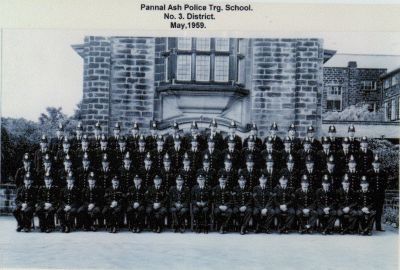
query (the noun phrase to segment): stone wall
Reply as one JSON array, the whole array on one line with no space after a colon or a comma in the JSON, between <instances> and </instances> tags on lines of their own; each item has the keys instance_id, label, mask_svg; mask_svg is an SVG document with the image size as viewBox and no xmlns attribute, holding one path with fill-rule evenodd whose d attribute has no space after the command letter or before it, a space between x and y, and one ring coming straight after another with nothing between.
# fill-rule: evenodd
<instances>
[{"instance_id":1,"label":"stone wall","mask_svg":"<svg viewBox=\"0 0 400 270\"><path fill-rule=\"evenodd\" d=\"M252 104L251 115L252 119L259 127L260 135L266 135L272 122L277 122L280 128L280 136L286 134L287 128L293 121L298 128L300 136L304 136L307 126L315 126L317 133L321 123L320 111L321 109L322 75L323 55L322 40L316 39L253 39L253 57L251 100Z\"/></svg>"}]
</instances>

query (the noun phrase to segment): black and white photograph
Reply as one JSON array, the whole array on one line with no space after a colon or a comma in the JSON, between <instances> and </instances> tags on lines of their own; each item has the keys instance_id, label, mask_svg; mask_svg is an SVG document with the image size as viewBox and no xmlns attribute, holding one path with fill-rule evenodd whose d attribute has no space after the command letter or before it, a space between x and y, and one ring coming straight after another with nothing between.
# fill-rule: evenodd
<instances>
[{"instance_id":1,"label":"black and white photograph","mask_svg":"<svg viewBox=\"0 0 400 270\"><path fill-rule=\"evenodd\" d=\"M171 33L101 29L1 29L1 161L0 196L0 269L364 269L398 269L400 85L400 32L304 31L293 32L285 31L241 34L227 31L219 33L181 31Z\"/></svg>"}]
</instances>

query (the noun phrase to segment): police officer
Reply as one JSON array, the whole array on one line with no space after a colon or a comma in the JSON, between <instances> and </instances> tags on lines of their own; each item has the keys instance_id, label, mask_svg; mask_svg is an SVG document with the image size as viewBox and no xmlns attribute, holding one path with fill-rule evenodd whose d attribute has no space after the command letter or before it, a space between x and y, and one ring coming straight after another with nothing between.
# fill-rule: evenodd
<instances>
[{"instance_id":1,"label":"police officer","mask_svg":"<svg viewBox=\"0 0 400 270\"><path fill-rule=\"evenodd\" d=\"M326 170L327 163L330 156L332 156L336 155L332 152L331 147L331 142L329 138L327 137L323 137L322 140L322 150L318 151L317 154L317 158L318 162L317 167L320 171Z\"/></svg>"},{"instance_id":2,"label":"police officer","mask_svg":"<svg viewBox=\"0 0 400 270\"><path fill-rule=\"evenodd\" d=\"M224 149L227 148L228 148L228 142L230 137L232 137L234 142L235 142L235 146L234 148L239 151L242 151L242 139L236 133L237 129L237 125L235 121L232 120L229 127L228 134L225 138L224 143Z\"/></svg>"},{"instance_id":3,"label":"police officer","mask_svg":"<svg viewBox=\"0 0 400 270\"><path fill-rule=\"evenodd\" d=\"M356 193L350 189L350 183L346 174L343 178L341 187L337 191L337 198L338 206L337 215L340 221L341 226L341 230L340 232L342 235L348 233L352 234L354 233L357 220L357 209L356 211L357 200Z\"/></svg>"},{"instance_id":4,"label":"police officer","mask_svg":"<svg viewBox=\"0 0 400 270\"><path fill-rule=\"evenodd\" d=\"M271 186L271 187L275 187L278 183L279 177L280 177L279 172L275 168L275 164L274 160L271 155L268 155L266 159L266 165L264 170L263 171L263 172L268 179Z\"/></svg>"},{"instance_id":5,"label":"police officer","mask_svg":"<svg viewBox=\"0 0 400 270\"><path fill-rule=\"evenodd\" d=\"M175 120L171 126L170 125L170 130L171 132L165 137L165 141L164 146L168 151L174 146L174 141L176 136L180 136L179 124L178 124Z\"/></svg>"},{"instance_id":6,"label":"police officer","mask_svg":"<svg viewBox=\"0 0 400 270\"><path fill-rule=\"evenodd\" d=\"M376 213L375 197L373 191L369 189L369 183L364 175L361 180L360 185L361 189L357 193L357 204L358 212L357 212L359 228L359 233L365 235L372 235L372 230L375 217Z\"/></svg>"},{"instance_id":7,"label":"police officer","mask_svg":"<svg viewBox=\"0 0 400 270\"><path fill-rule=\"evenodd\" d=\"M122 216L123 218L123 212L124 202L125 196L120 186L118 177L114 176L112 179L112 183L111 187L107 188L105 192L104 201L105 199L105 205L102 212L103 217L105 217L106 221L107 227L110 228L109 233L115 233L118 231L121 221Z\"/></svg>"},{"instance_id":8,"label":"police officer","mask_svg":"<svg viewBox=\"0 0 400 270\"><path fill-rule=\"evenodd\" d=\"M355 191L359 189L361 175L357 168L357 164L355 159L353 155L351 155L348 163L348 167L346 171L346 173L349 179L350 185L350 189L353 191Z\"/></svg>"},{"instance_id":9,"label":"police officer","mask_svg":"<svg viewBox=\"0 0 400 270\"><path fill-rule=\"evenodd\" d=\"M269 156L270 158L272 163L273 161L275 168L275 169L279 169L277 167L279 164L280 159L281 159L279 150L274 149L272 137L268 137L266 138L265 139L265 150L262 151L261 154L263 161L262 167L263 166L265 166L265 163L268 158Z\"/></svg>"},{"instance_id":10,"label":"police officer","mask_svg":"<svg viewBox=\"0 0 400 270\"><path fill-rule=\"evenodd\" d=\"M184 186L184 180L182 176L178 174L176 178L176 185L170 187L169 192L169 209L172 216L173 222L173 226L174 232L180 231L182 234L185 230L185 220L188 220L189 215L190 193L190 189Z\"/></svg>"},{"instance_id":11,"label":"police officer","mask_svg":"<svg viewBox=\"0 0 400 270\"><path fill-rule=\"evenodd\" d=\"M204 233L208 233L209 219L211 203L212 198L210 189L205 185L205 179L204 174L198 173L196 180L197 180L197 185L191 189L192 212L193 216L195 225L196 226L195 231L199 234L202 230Z\"/></svg>"},{"instance_id":12,"label":"police officer","mask_svg":"<svg viewBox=\"0 0 400 270\"><path fill-rule=\"evenodd\" d=\"M43 168L38 172L37 173L37 181L36 185L39 186L43 186L44 184L45 175L47 174L50 175L54 182L58 183L58 179L56 170L54 168L52 159L50 155L48 154L46 154L43 161Z\"/></svg>"},{"instance_id":13,"label":"police officer","mask_svg":"<svg viewBox=\"0 0 400 270\"><path fill-rule=\"evenodd\" d=\"M137 166L139 168L143 166L144 166L144 161L148 152L149 152L146 147L146 143L145 139L143 135L140 135L138 143L138 147L135 151L133 155L133 159L135 166Z\"/></svg>"},{"instance_id":14,"label":"police officer","mask_svg":"<svg viewBox=\"0 0 400 270\"><path fill-rule=\"evenodd\" d=\"M270 233L270 227L274 220L275 212L275 207L273 195L271 191L270 185L267 178L264 174L261 174L259 180L259 185L255 186L253 190L253 195L254 205L253 216L255 223L256 227L255 232L257 233L262 231L266 233Z\"/></svg>"},{"instance_id":15,"label":"police officer","mask_svg":"<svg viewBox=\"0 0 400 270\"><path fill-rule=\"evenodd\" d=\"M328 129L328 138L330 139L331 145L330 147L331 149L334 153L340 150L341 148L341 142L340 138L337 138L336 135L336 127L334 125L330 125Z\"/></svg>"},{"instance_id":16,"label":"police officer","mask_svg":"<svg viewBox=\"0 0 400 270\"><path fill-rule=\"evenodd\" d=\"M97 184L97 180L95 175L93 171L89 173L87 181L86 187L82 189L82 205L78 208L79 223L82 224L85 231L91 230L92 231L97 231L97 227L94 221L98 220L100 226L102 223L101 210L103 209L104 203L104 190Z\"/></svg>"},{"instance_id":17,"label":"police officer","mask_svg":"<svg viewBox=\"0 0 400 270\"><path fill-rule=\"evenodd\" d=\"M90 148L94 151L95 151L100 148L101 135L102 129L102 128L99 122L96 122L93 132L94 132L94 134L90 141Z\"/></svg>"},{"instance_id":18,"label":"police officer","mask_svg":"<svg viewBox=\"0 0 400 270\"><path fill-rule=\"evenodd\" d=\"M368 149L368 140L366 136L361 137L360 148L358 151L357 155L358 159L358 163L357 161L359 171L360 171L365 174L367 172L371 169L373 160L374 160L374 156L372 150Z\"/></svg>"},{"instance_id":19,"label":"police officer","mask_svg":"<svg viewBox=\"0 0 400 270\"><path fill-rule=\"evenodd\" d=\"M288 136L291 142L292 151L297 152L302 148L302 143L300 139L296 136L296 128L294 124L293 123L289 126L288 131Z\"/></svg>"},{"instance_id":20,"label":"police officer","mask_svg":"<svg viewBox=\"0 0 400 270\"><path fill-rule=\"evenodd\" d=\"M64 138L64 127L62 123L59 123L56 130L56 137L51 139L50 144L50 150L51 152L56 154L57 153L62 149L62 146Z\"/></svg>"},{"instance_id":21,"label":"police officer","mask_svg":"<svg viewBox=\"0 0 400 270\"><path fill-rule=\"evenodd\" d=\"M139 174L135 174L133 181L133 185L129 187L127 195L127 217L129 226L129 230L130 230L134 233L139 233L142 231L145 221L145 211L146 205L145 196L146 190L143 184L142 185L142 180Z\"/></svg>"},{"instance_id":22,"label":"police officer","mask_svg":"<svg viewBox=\"0 0 400 270\"><path fill-rule=\"evenodd\" d=\"M158 123L155 121L150 121L150 136L149 134L146 138L146 143L147 149L151 151L157 147L158 127Z\"/></svg>"},{"instance_id":23,"label":"police officer","mask_svg":"<svg viewBox=\"0 0 400 270\"><path fill-rule=\"evenodd\" d=\"M153 180L156 173L158 173L158 169L153 166L152 159L150 153L151 152L148 152L144 161L144 166L142 166L139 170L139 174L143 182L143 183L146 188L151 186L152 184L153 186Z\"/></svg>"},{"instance_id":24,"label":"police officer","mask_svg":"<svg viewBox=\"0 0 400 270\"><path fill-rule=\"evenodd\" d=\"M39 218L40 226L42 232L50 233L55 228L54 219L55 212L58 207L59 189L53 184L53 180L49 174L46 174L44 180L45 185L40 187L38 193L38 203L36 208L36 212Z\"/></svg>"},{"instance_id":25,"label":"police officer","mask_svg":"<svg viewBox=\"0 0 400 270\"><path fill-rule=\"evenodd\" d=\"M208 147L207 149L203 151L203 158L205 154L206 155L207 155L210 161L210 168L216 170L217 172L220 168L222 164L223 158L222 160L221 153L218 149L215 148L215 143L213 137L209 137L208 140Z\"/></svg>"},{"instance_id":26,"label":"police officer","mask_svg":"<svg viewBox=\"0 0 400 270\"><path fill-rule=\"evenodd\" d=\"M223 175L222 174L226 175L226 185L227 185L229 189L233 189L236 185L237 181L237 170L233 167L233 163L230 155L228 153L224 160L224 166L223 168L219 170L219 175Z\"/></svg>"},{"instance_id":27,"label":"police officer","mask_svg":"<svg viewBox=\"0 0 400 270\"><path fill-rule=\"evenodd\" d=\"M127 148L126 138L123 136L119 136L118 139L116 146L116 149L114 150L115 160L115 164L112 165L118 170L123 164L123 162L128 152L130 154L128 146Z\"/></svg>"},{"instance_id":28,"label":"police officer","mask_svg":"<svg viewBox=\"0 0 400 270\"><path fill-rule=\"evenodd\" d=\"M134 122L130 135L127 138L127 145L130 152L133 153L138 149L139 145L139 141L140 135L139 126L137 122Z\"/></svg>"},{"instance_id":29,"label":"police officer","mask_svg":"<svg viewBox=\"0 0 400 270\"><path fill-rule=\"evenodd\" d=\"M229 155L232 162L232 166L235 168L239 168L243 165L241 163L240 152L236 149L235 148L236 143L234 137L230 135L227 141L228 145L228 148L224 149L221 153L221 156L226 158Z\"/></svg>"},{"instance_id":30,"label":"police officer","mask_svg":"<svg viewBox=\"0 0 400 270\"><path fill-rule=\"evenodd\" d=\"M60 202L58 210L57 215L60 221L62 232L69 233L75 224L75 219L77 215L78 210L81 204L81 195L79 189L75 185L75 178L71 170L67 176L66 183L66 187L63 188L60 193Z\"/></svg>"},{"instance_id":31,"label":"police officer","mask_svg":"<svg viewBox=\"0 0 400 270\"><path fill-rule=\"evenodd\" d=\"M263 166L262 162L263 162L260 149L256 146L256 140L254 136L250 135L246 140L246 147L243 148L239 159L240 159L239 163L236 168L244 168L246 163L246 159L248 156L252 156L253 161L256 167L259 168Z\"/></svg>"},{"instance_id":32,"label":"police officer","mask_svg":"<svg viewBox=\"0 0 400 270\"><path fill-rule=\"evenodd\" d=\"M261 138L259 137L258 133L258 129L257 125L253 122L251 125L250 130L250 135L244 140L243 144L243 148L248 148L248 140L249 140L251 136L252 138L253 139L255 148L257 148L260 152L265 149L263 149L263 142Z\"/></svg>"},{"instance_id":33,"label":"police officer","mask_svg":"<svg viewBox=\"0 0 400 270\"><path fill-rule=\"evenodd\" d=\"M172 145L169 149L168 153L170 154L168 155L171 160L172 164L172 167L176 169L174 170L178 170L182 167L182 163L183 157L186 151L185 150L182 146L181 138L179 134L176 134L173 138Z\"/></svg>"},{"instance_id":34,"label":"police officer","mask_svg":"<svg viewBox=\"0 0 400 270\"><path fill-rule=\"evenodd\" d=\"M312 234L316 224L317 216L315 197L315 193L310 186L310 184L306 175L303 175L301 182L301 187L296 190L294 196L295 196L296 212L296 216L299 222L299 232L302 234L307 233Z\"/></svg>"},{"instance_id":35,"label":"police officer","mask_svg":"<svg viewBox=\"0 0 400 270\"><path fill-rule=\"evenodd\" d=\"M55 165L60 169L62 168L63 162L66 159L67 155L72 163L72 164L76 164L75 159L75 154L71 149L71 145L69 140L67 136L65 136L62 145L62 149L58 150L55 157Z\"/></svg>"},{"instance_id":36,"label":"police officer","mask_svg":"<svg viewBox=\"0 0 400 270\"><path fill-rule=\"evenodd\" d=\"M306 167L306 161L307 157L310 157L308 158L313 160L313 161L317 159L317 155L315 151L316 150L313 150L310 139L307 137L306 137L303 142L303 149L299 150L297 156L299 157L298 164L299 164L298 169L300 170L304 170Z\"/></svg>"},{"instance_id":37,"label":"police officer","mask_svg":"<svg viewBox=\"0 0 400 270\"><path fill-rule=\"evenodd\" d=\"M253 212L252 203L253 196L252 191L246 184L246 180L245 175L241 173L238 180L238 185L234 189L232 194L234 198L232 199L234 200L233 215L236 221L240 227L240 234L243 235L246 233L246 229L248 225Z\"/></svg>"},{"instance_id":38,"label":"police officer","mask_svg":"<svg viewBox=\"0 0 400 270\"><path fill-rule=\"evenodd\" d=\"M251 154L247 156L246 155L245 168L238 171L245 177L247 187L252 191L254 187L258 184L260 175L260 171L258 166L255 166L255 163L252 155Z\"/></svg>"},{"instance_id":39,"label":"police officer","mask_svg":"<svg viewBox=\"0 0 400 270\"><path fill-rule=\"evenodd\" d=\"M96 149L94 154L95 158L95 166L98 170L102 165L102 160L104 157L104 155L106 155L109 162L110 168L115 169L116 162L115 161L115 152L111 149L108 146L108 142L107 138L103 133L101 136L100 143L100 147Z\"/></svg>"},{"instance_id":40,"label":"police officer","mask_svg":"<svg viewBox=\"0 0 400 270\"><path fill-rule=\"evenodd\" d=\"M17 232L19 232L23 229L25 232L29 232L31 229L31 223L35 209L35 206L37 198L37 189L33 185L33 180L29 172L24 176L24 185L20 186L17 190L17 194L15 199L15 203L16 207L13 211L13 214L17 221Z\"/></svg>"},{"instance_id":41,"label":"police officer","mask_svg":"<svg viewBox=\"0 0 400 270\"><path fill-rule=\"evenodd\" d=\"M75 172L72 165L73 165L73 163L69 155L66 155L63 161L63 165L64 165L58 172L58 182L56 183L59 188L61 188L65 187L67 183L67 179L70 172L72 172L75 176Z\"/></svg>"},{"instance_id":42,"label":"police officer","mask_svg":"<svg viewBox=\"0 0 400 270\"><path fill-rule=\"evenodd\" d=\"M190 189L195 185L194 181L196 172L193 170L191 166L189 157L187 153L184 154L183 162L183 166L179 171L178 173L180 174L184 181L184 186L189 188Z\"/></svg>"},{"instance_id":43,"label":"police officer","mask_svg":"<svg viewBox=\"0 0 400 270\"><path fill-rule=\"evenodd\" d=\"M350 146L350 150L353 154L354 153L360 148L360 143L354 136L356 131L354 125L350 125L348 129L348 137Z\"/></svg>"},{"instance_id":44,"label":"police officer","mask_svg":"<svg viewBox=\"0 0 400 270\"><path fill-rule=\"evenodd\" d=\"M217 172L213 169L210 166L210 161L208 155L206 154L203 159L201 168L197 170L197 175L202 174L205 179L205 183L206 187L211 188L213 188L217 183Z\"/></svg>"},{"instance_id":45,"label":"police officer","mask_svg":"<svg viewBox=\"0 0 400 270\"><path fill-rule=\"evenodd\" d=\"M52 155L49 148L48 141L47 137L44 135L43 134L40 140L40 149L36 150L34 157L34 167L36 172L39 172L41 169L42 171L44 158L47 155Z\"/></svg>"},{"instance_id":46,"label":"police officer","mask_svg":"<svg viewBox=\"0 0 400 270\"><path fill-rule=\"evenodd\" d=\"M127 192L128 188L133 185L132 181L134 176L137 170L133 167L131 159L130 154L129 152L126 152L125 156L123 159L122 166L119 168L118 173L120 181L120 184L124 192Z\"/></svg>"},{"instance_id":47,"label":"police officer","mask_svg":"<svg viewBox=\"0 0 400 270\"><path fill-rule=\"evenodd\" d=\"M87 158L93 163L91 164L94 168L95 166L94 153L90 147L89 141L87 135L83 135L81 142L81 147L75 150L75 157L76 161L75 166L79 167L81 164L84 155L87 155Z\"/></svg>"},{"instance_id":48,"label":"police officer","mask_svg":"<svg viewBox=\"0 0 400 270\"><path fill-rule=\"evenodd\" d=\"M78 122L77 127L76 125L75 133L72 139L71 138L71 142L72 150L75 152L79 149L81 148L81 144L83 136L83 127L81 122Z\"/></svg>"},{"instance_id":49,"label":"police officer","mask_svg":"<svg viewBox=\"0 0 400 270\"><path fill-rule=\"evenodd\" d=\"M387 184L387 172L381 168L381 163L379 159L378 155L376 155L372 163L372 169L368 171L368 178L371 183L369 188L374 192L376 211L376 230L380 231L384 231L381 225L381 218L383 211L384 202L385 196L385 192Z\"/></svg>"},{"instance_id":50,"label":"police officer","mask_svg":"<svg viewBox=\"0 0 400 270\"><path fill-rule=\"evenodd\" d=\"M198 170L202 167L203 153L198 147L198 143L196 139L194 138L193 137L190 143L191 147L190 148L187 152L189 156L191 167L192 165L193 169L197 171Z\"/></svg>"},{"instance_id":51,"label":"police officer","mask_svg":"<svg viewBox=\"0 0 400 270\"><path fill-rule=\"evenodd\" d=\"M285 176L281 176L279 180L279 184L275 187L273 192L274 194L275 213L278 220L278 232L287 234L292 227L295 218L294 201L294 193L293 189L289 188L287 184L289 182Z\"/></svg>"},{"instance_id":52,"label":"police officer","mask_svg":"<svg viewBox=\"0 0 400 270\"><path fill-rule=\"evenodd\" d=\"M110 166L110 163L107 154L104 154L101 163L101 167L99 171L98 169L98 184L103 190L107 190L110 187L112 178L114 174L114 172ZM118 186L119 184L119 179L118 181Z\"/></svg>"},{"instance_id":53,"label":"police officer","mask_svg":"<svg viewBox=\"0 0 400 270\"><path fill-rule=\"evenodd\" d=\"M339 172L338 172L336 168L334 156L332 154L328 159L328 161L326 167L326 171L325 169L322 173L322 175L326 175L328 177L330 184L331 182L331 187L334 191L340 188L341 186L341 176Z\"/></svg>"},{"instance_id":54,"label":"police officer","mask_svg":"<svg viewBox=\"0 0 400 270\"><path fill-rule=\"evenodd\" d=\"M215 142L215 148L219 150L219 151L223 151L224 149L224 140L222 136L218 130L218 125L215 119L216 118L213 118L209 125L210 131L208 135L207 136L207 140L209 137L213 137Z\"/></svg>"},{"instance_id":55,"label":"police officer","mask_svg":"<svg viewBox=\"0 0 400 270\"><path fill-rule=\"evenodd\" d=\"M336 199L334 191L332 189L328 178L324 176L322 183L322 187L316 191L317 211L320 224L322 230L322 234L332 234L334 226L336 219Z\"/></svg>"},{"instance_id":56,"label":"police officer","mask_svg":"<svg viewBox=\"0 0 400 270\"><path fill-rule=\"evenodd\" d=\"M33 167L33 166L29 153L25 153L23 156L22 163L23 161L23 166L17 169L17 171L15 177L15 183L17 188L18 188L23 185L25 176L28 172L34 180L36 173Z\"/></svg>"},{"instance_id":57,"label":"police officer","mask_svg":"<svg viewBox=\"0 0 400 270\"><path fill-rule=\"evenodd\" d=\"M279 175L283 175L287 178L288 182L288 187L292 188L294 190L298 189L300 186L300 181L299 183L300 178L300 174L295 165L295 161L292 155L288 155L286 160L285 162L286 166L281 170Z\"/></svg>"},{"instance_id":58,"label":"police officer","mask_svg":"<svg viewBox=\"0 0 400 270\"><path fill-rule=\"evenodd\" d=\"M198 126L196 121L193 121L190 128L190 133L188 133L185 137L184 142L185 140L184 147L186 150L189 146L189 142L190 142L193 140L197 140L199 149L203 152L207 147L207 143L208 139L202 135L199 131Z\"/></svg>"},{"instance_id":59,"label":"police officer","mask_svg":"<svg viewBox=\"0 0 400 270\"><path fill-rule=\"evenodd\" d=\"M219 233L223 234L225 233L231 219L233 203L232 198L232 194L231 190L228 185L227 180L227 175L224 173L219 173L219 184L213 188L212 194L214 206L214 213L215 219L219 228Z\"/></svg>"},{"instance_id":60,"label":"police officer","mask_svg":"<svg viewBox=\"0 0 400 270\"><path fill-rule=\"evenodd\" d=\"M316 153L320 150L322 150L322 146L320 142L315 138L315 131L313 126L309 126L307 129L307 137L309 140L311 144L311 149Z\"/></svg>"},{"instance_id":61,"label":"police officer","mask_svg":"<svg viewBox=\"0 0 400 270\"><path fill-rule=\"evenodd\" d=\"M171 186L175 185L176 179L176 172L175 168L177 168L171 165L171 161L168 153L167 152L164 156L163 163L160 174L163 180L164 186L168 192Z\"/></svg>"},{"instance_id":62,"label":"police officer","mask_svg":"<svg viewBox=\"0 0 400 270\"><path fill-rule=\"evenodd\" d=\"M153 232L160 233L164 226L164 220L167 213L168 201L168 194L164 187L162 187L162 179L157 173L154 177L153 185L149 186L146 192L146 200L147 204L146 213L150 221L150 225L153 231Z\"/></svg>"},{"instance_id":63,"label":"police officer","mask_svg":"<svg viewBox=\"0 0 400 270\"><path fill-rule=\"evenodd\" d=\"M92 165L87 152L85 152L82 158L82 162L80 167L78 168L77 173L76 185L82 190L87 187L88 181L89 176L90 172L96 172L95 168Z\"/></svg>"},{"instance_id":64,"label":"police officer","mask_svg":"<svg viewBox=\"0 0 400 270\"><path fill-rule=\"evenodd\" d=\"M114 127L113 130L113 135L109 137L108 141L108 145L109 149L116 150L119 148L118 146L121 135L121 129L119 123L117 122Z\"/></svg>"},{"instance_id":65,"label":"police officer","mask_svg":"<svg viewBox=\"0 0 400 270\"><path fill-rule=\"evenodd\" d=\"M306 174L310 185L313 190L317 190L321 185L321 176L319 171L315 167L315 163L314 159L310 156L306 156L305 163L306 167L301 173L302 176Z\"/></svg>"},{"instance_id":66,"label":"police officer","mask_svg":"<svg viewBox=\"0 0 400 270\"><path fill-rule=\"evenodd\" d=\"M276 151L278 152L282 150L283 148L283 143L280 137L278 135L277 137L278 127L276 123L277 122L273 122L270 128L269 134L270 133L268 138L271 138L272 142L272 148ZM264 141L264 144L266 144L266 141Z\"/></svg>"}]
</instances>

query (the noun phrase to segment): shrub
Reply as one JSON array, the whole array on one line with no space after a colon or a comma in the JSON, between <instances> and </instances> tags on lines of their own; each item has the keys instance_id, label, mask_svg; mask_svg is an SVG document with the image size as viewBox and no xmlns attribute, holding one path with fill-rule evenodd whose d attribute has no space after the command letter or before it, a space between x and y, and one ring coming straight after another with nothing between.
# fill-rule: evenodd
<instances>
[{"instance_id":1,"label":"shrub","mask_svg":"<svg viewBox=\"0 0 400 270\"><path fill-rule=\"evenodd\" d=\"M324 113L323 118L324 120L351 121L384 121L384 114L382 110L375 111L373 112L369 111L369 105L367 104L358 104L356 105L352 105L339 112L330 111Z\"/></svg>"}]
</instances>

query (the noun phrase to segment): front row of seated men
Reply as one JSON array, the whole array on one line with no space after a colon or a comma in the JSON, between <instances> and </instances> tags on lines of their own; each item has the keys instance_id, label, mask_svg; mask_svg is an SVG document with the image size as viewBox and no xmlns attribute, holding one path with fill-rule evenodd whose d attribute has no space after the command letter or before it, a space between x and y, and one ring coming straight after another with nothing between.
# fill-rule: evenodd
<instances>
[{"instance_id":1,"label":"front row of seated men","mask_svg":"<svg viewBox=\"0 0 400 270\"><path fill-rule=\"evenodd\" d=\"M159 175L155 175L151 185L146 188L139 175L135 175L133 183L126 193L122 190L118 176L112 177L112 186L103 191L93 172L89 175L87 187L81 190L76 186L73 174L67 176L67 185L61 189L54 184L51 175L45 174L44 185L39 187L34 186L32 177L28 172L24 178L24 184L17 190L15 217L18 223L17 231L30 231L34 214L38 215L41 232L50 232L55 229L55 215L59 221L62 232L68 233L73 229L81 229L95 231L105 225L107 230L114 233L124 226L126 213L127 224L130 231L137 233L148 227L155 232L160 233L165 226L165 222L171 223L175 232L184 232L187 225L191 224L191 214L193 218L193 226L197 232L207 233L212 218L220 233L235 229L239 230L241 234L245 234L251 220L255 232L269 232L276 229L281 234L297 229L300 233L312 233L317 230L323 234L333 234L336 220L340 221L340 233L371 235L376 212L375 205L376 199L365 176L360 180L360 189L355 191L350 188L349 178L345 175L338 190L332 189L330 181L324 178L319 189L313 190L306 175L301 178L301 187L295 190L288 186L288 179L284 174L275 188L270 188L269 179L265 174L261 174L258 185L250 189L243 174L239 174L237 186L231 189L227 184L227 175L223 173L218 175L219 184L212 188L207 185L205 175L200 172L196 176L197 184L190 191L181 175L176 176L176 184L167 189Z\"/></svg>"}]
</instances>

